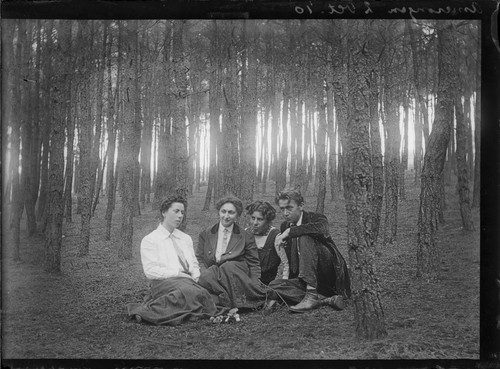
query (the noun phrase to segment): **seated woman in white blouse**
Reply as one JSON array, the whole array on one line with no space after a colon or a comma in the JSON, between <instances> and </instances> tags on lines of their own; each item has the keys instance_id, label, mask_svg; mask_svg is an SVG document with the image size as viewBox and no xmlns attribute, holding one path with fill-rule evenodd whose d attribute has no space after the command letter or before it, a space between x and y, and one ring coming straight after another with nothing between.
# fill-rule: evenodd
<instances>
[{"instance_id":1,"label":"seated woman in white blouse","mask_svg":"<svg viewBox=\"0 0 500 369\"><path fill-rule=\"evenodd\" d=\"M133 317L139 322L144 321L158 325L177 325L187 320L194 320L214 316L217 311L214 301L208 291L196 283L200 275L200 268L194 252L192 238L178 229L184 217L185 208L187 204L185 199L180 196L171 196L162 202L160 209L161 222L157 229L143 238L140 249L143 268L145 275L150 281L150 297L142 304L132 303L127 306L129 316Z\"/></svg>"}]
</instances>

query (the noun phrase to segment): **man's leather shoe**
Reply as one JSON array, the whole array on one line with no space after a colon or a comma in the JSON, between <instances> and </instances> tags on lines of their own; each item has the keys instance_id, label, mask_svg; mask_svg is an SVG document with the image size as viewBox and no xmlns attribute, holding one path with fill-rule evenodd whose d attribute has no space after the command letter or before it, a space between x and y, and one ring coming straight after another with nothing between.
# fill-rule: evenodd
<instances>
[{"instance_id":1,"label":"man's leather shoe","mask_svg":"<svg viewBox=\"0 0 500 369\"><path fill-rule=\"evenodd\" d=\"M317 308L321 305L321 301L319 298L317 293L310 292L306 292L306 294L301 302L298 304L289 308L291 312L301 313L312 310Z\"/></svg>"},{"instance_id":2,"label":"man's leather shoe","mask_svg":"<svg viewBox=\"0 0 500 369\"><path fill-rule=\"evenodd\" d=\"M322 300L322 305L326 306L330 306L336 310L343 310L345 306L344 305L344 301L342 296L340 295L333 295L335 296L328 297Z\"/></svg>"}]
</instances>

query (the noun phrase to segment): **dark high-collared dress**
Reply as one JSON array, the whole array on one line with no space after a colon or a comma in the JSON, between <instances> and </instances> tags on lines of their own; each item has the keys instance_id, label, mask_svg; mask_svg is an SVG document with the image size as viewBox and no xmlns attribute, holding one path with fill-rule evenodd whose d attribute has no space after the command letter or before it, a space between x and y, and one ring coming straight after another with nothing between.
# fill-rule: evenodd
<instances>
[{"instance_id":1,"label":"dark high-collared dress","mask_svg":"<svg viewBox=\"0 0 500 369\"><path fill-rule=\"evenodd\" d=\"M233 308L256 308L265 302L266 293L259 279L261 275L260 262L254 236L235 224L225 252L217 263L215 254L216 254L219 223L200 232L199 241L195 251L199 264L201 273L198 283L212 294L216 300L218 306Z\"/></svg>"}]
</instances>

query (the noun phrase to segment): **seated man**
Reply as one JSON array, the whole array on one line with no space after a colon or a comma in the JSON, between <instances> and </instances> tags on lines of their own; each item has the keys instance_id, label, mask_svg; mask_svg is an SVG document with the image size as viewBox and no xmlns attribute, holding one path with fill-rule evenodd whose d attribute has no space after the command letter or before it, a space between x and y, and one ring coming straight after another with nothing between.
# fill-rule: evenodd
<instances>
[{"instance_id":1,"label":"seated man","mask_svg":"<svg viewBox=\"0 0 500 369\"><path fill-rule=\"evenodd\" d=\"M286 302L295 305L290 307L290 311L300 313L314 309L322 305L329 305L339 310L344 309L343 298L349 298L351 294L349 274L345 261L330 236L327 218L321 214L303 211L304 200L299 190L286 190L278 193L275 200L285 219L280 228L281 233L276 236L275 244L284 248L289 261L289 280L281 279L272 281L269 286L272 290L269 294L265 309L270 309L276 302L278 295Z\"/></svg>"}]
</instances>

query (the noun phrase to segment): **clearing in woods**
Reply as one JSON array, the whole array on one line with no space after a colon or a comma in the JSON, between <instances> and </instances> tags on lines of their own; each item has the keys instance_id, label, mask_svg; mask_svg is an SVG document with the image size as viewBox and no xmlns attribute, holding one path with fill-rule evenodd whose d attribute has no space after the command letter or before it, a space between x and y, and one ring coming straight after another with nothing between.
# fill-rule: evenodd
<instances>
[{"instance_id":1,"label":"clearing in woods","mask_svg":"<svg viewBox=\"0 0 500 369\"><path fill-rule=\"evenodd\" d=\"M304 314L292 315L284 308L266 316L258 311L241 314L241 322L217 325L205 320L172 327L160 327L134 323L126 315L126 302L141 301L147 287L147 281L143 274L139 254L140 240L157 226L156 213L149 204L134 221L134 257L129 262L117 259L120 223L119 201L114 216L111 242L103 240L105 201L101 200L92 223L90 254L85 257L77 257L80 223L79 216L74 216L75 223L65 225L65 235L62 253L62 274L48 275L43 269L44 242L42 236L27 237L23 228L21 239L21 263L12 261L8 230L4 228L3 253L2 323L3 333L2 358L164 359L479 359L479 210L474 210L475 232L469 233L462 230L458 201L454 184L446 187L447 208L445 212L446 223L439 229L439 245L442 255L439 281L429 282L415 280L416 248L416 231L419 190L408 177L407 182L407 200L400 200L399 205L397 241L391 245L379 246L376 266L381 285L381 296L388 333L387 338L370 342L359 342L354 335L353 305L348 302L345 310L338 312L326 307ZM206 187L189 199L187 232L197 244L199 231L218 220L215 210L202 211ZM347 262L345 202L341 193L335 201L326 200L325 211L330 223L330 232ZM314 210L316 198L308 196L305 209ZM263 198L273 203L270 192L264 195L256 193L254 199ZM282 218L279 214L273 225L278 226Z\"/></svg>"}]
</instances>

